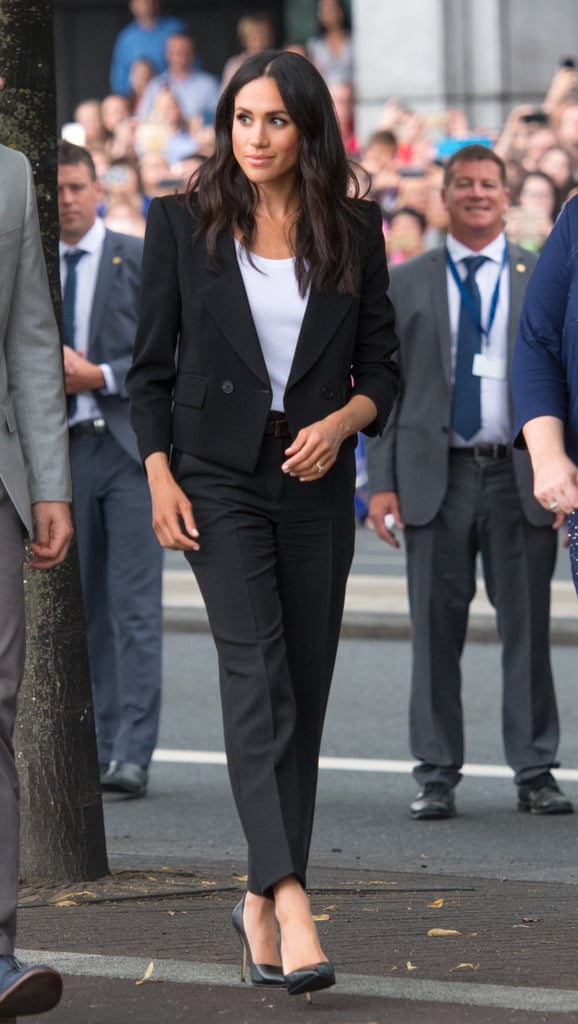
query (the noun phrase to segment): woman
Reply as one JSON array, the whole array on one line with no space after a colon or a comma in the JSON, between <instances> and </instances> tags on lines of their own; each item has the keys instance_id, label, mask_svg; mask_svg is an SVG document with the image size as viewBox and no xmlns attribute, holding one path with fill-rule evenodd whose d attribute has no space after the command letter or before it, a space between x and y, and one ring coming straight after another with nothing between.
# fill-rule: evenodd
<instances>
[{"instance_id":1,"label":"woman","mask_svg":"<svg viewBox=\"0 0 578 1024\"><path fill-rule=\"evenodd\" d=\"M578 592L578 445L578 347L576 343L576 325L578 321L578 197L566 203L546 242L527 288L521 315L512 368L512 386L516 416L516 445L528 445L534 476L534 493L539 502L556 515L555 525L559 527L568 515L570 555L575 586Z\"/></svg>"},{"instance_id":2,"label":"woman","mask_svg":"<svg viewBox=\"0 0 578 1024\"><path fill-rule=\"evenodd\" d=\"M354 78L353 46L350 20L346 9L342 0L318 0L317 8L318 30L317 34L306 41L307 54L327 82L352 82Z\"/></svg>"},{"instance_id":3,"label":"woman","mask_svg":"<svg viewBox=\"0 0 578 1024\"><path fill-rule=\"evenodd\" d=\"M391 358L396 346L379 210L375 205L347 198L352 180L327 87L309 61L293 53L271 51L247 59L224 91L217 110L215 152L194 175L186 200L169 197L151 203L143 259L142 304L134 362L128 381L134 425L151 487L154 529L163 547L184 550L202 591L218 653L226 751L234 796L249 848L248 888L232 919L251 961L251 977L258 984L285 984L290 995L333 985L334 973L321 948L305 891L321 733L335 657L354 534L355 436L359 429L372 433L383 428L397 391L397 370Z\"/></svg>"},{"instance_id":4,"label":"woman","mask_svg":"<svg viewBox=\"0 0 578 1024\"><path fill-rule=\"evenodd\" d=\"M540 158L537 165L538 169L549 176L555 183L557 191L557 206L559 210L575 183L574 178L574 167L571 153L560 145L554 145L546 150Z\"/></svg>"},{"instance_id":5,"label":"woman","mask_svg":"<svg viewBox=\"0 0 578 1024\"><path fill-rule=\"evenodd\" d=\"M549 176L541 171L531 171L524 177L520 188L517 203L509 208L506 220L506 233L509 241L536 252L541 250L552 229L559 211L558 206L558 195L555 183Z\"/></svg>"}]
</instances>

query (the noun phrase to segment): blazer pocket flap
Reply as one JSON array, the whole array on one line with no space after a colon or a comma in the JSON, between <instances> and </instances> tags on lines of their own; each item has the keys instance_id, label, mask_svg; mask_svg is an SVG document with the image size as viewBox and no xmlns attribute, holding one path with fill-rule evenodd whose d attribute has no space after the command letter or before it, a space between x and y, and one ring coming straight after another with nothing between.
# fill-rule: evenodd
<instances>
[{"instance_id":1,"label":"blazer pocket flap","mask_svg":"<svg viewBox=\"0 0 578 1024\"><path fill-rule=\"evenodd\" d=\"M207 387L207 379L203 377L189 373L180 372L177 376L174 389L174 402L195 408L202 408L205 402Z\"/></svg>"},{"instance_id":2,"label":"blazer pocket flap","mask_svg":"<svg viewBox=\"0 0 578 1024\"><path fill-rule=\"evenodd\" d=\"M16 432L17 426L12 403L7 403L1 406L2 416L7 430L10 434Z\"/></svg>"}]
</instances>

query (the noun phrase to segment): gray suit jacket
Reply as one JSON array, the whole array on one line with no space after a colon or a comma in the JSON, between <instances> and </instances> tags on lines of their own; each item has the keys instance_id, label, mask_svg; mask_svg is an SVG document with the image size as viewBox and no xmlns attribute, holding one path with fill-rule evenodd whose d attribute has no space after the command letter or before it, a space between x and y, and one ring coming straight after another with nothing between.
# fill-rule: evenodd
<instances>
[{"instance_id":1,"label":"gray suit jacket","mask_svg":"<svg viewBox=\"0 0 578 1024\"><path fill-rule=\"evenodd\" d=\"M64 393L60 341L50 296L38 224L35 195L30 165L23 154L0 145L0 477L28 532L32 533L31 503L42 501L71 501L71 492L68 461L68 437Z\"/></svg>"},{"instance_id":2,"label":"gray suit jacket","mask_svg":"<svg viewBox=\"0 0 578 1024\"><path fill-rule=\"evenodd\" d=\"M136 331L141 262L143 245L142 239L106 230L91 312L87 358L94 363L107 363L112 368L118 393L107 396L96 390L93 395L112 434L129 455L140 463L136 438L129 419L129 402L126 387L126 375L132 360L134 341Z\"/></svg>"},{"instance_id":3,"label":"gray suit jacket","mask_svg":"<svg viewBox=\"0 0 578 1024\"><path fill-rule=\"evenodd\" d=\"M398 493L402 518L407 525L420 526L430 522L436 515L446 492L448 477L452 391L451 374L451 339L448 306L445 249L441 246L392 269L389 294L394 306L400 346L401 389L395 406L382 437L367 439L366 446L370 492L393 491ZM508 339L510 365L524 292L536 259L532 253L514 245L508 245L510 292ZM514 469L524 514L533 525L551 524L552 516L541 507L532 495L532 470L527 452L514 451Z\"/></svg>"}]
</instances>

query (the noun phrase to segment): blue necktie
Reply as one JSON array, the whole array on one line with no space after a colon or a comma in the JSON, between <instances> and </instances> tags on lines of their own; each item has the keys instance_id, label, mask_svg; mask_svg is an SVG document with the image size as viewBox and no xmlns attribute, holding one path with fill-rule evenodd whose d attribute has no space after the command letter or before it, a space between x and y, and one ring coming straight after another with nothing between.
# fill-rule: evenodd
<instances>
[{"instance_id":1,"label":"blue necktie","mask_svg":"<svg viewBox=\"0 0 578 1024\"><path fill-rule=\"evenodd\" d=\"M62 320L64 341L70 348L75 348L75 310L77 283L77 264L86 251L76 250L63 253L67 266L67 273L62 298ZM69 418L73 416L76 409L76 395L69 395L67 399L67 410Z\"/></svg>"},{"instance_id":2,"label":"blue necktie","mask_svg":"<svg viewBox=\"0 0 578 1024\"><path fill-rule=\"evenodd\" d=\"M485 256L466 257L462 262L466 266L467 275L463 283L464 288L470 297L476 315L474 319L463 298L461 302L457 340L457 350L451 422L452 429L467 441L481 428L481 384L480 377L472 374L474 356L481 351L481 333L479 325L481 321L481 297L475 278L478 269L487 260Z\"/></svg>"},{"instance_id":3,"label":"blue necktie","mask_svg":"<svg viewBox=\"0 0 578 1024\"><path fill-rule=\"evenodd\" d=\"M64 257L67 267L67 273L62 298L62 316L64 340L67 345L73 348L75 347L75 310L77 283L77 277L76 270L78 262L85 253L84 249L65 252Z\"/></svg>"}]
</instances>

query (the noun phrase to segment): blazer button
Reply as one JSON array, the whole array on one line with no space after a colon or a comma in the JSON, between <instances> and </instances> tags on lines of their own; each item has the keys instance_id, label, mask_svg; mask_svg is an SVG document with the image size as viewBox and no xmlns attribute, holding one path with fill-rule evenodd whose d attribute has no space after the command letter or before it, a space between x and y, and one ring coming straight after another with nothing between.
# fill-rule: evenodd
<instances>
[{"instance_id":1,"label":"blazer button","mask_svg":"<svg viewBox=\"0 0 578 1024\"><path fill-rule=\"evenodd\" d=\"M234 390L234 385L232 381L228 380L224 380L221 385L222 391L226 394L231 394Z\"/></svg>"},{"instance_id":2,"label":"blazer button","mask_svg":"<svg viewBox=\"0 0 578 1024\"><path fill-rule=\"evenodd\" d=\"M335 393L334 388L328 385L324 385L322 389L322 394L324 398L328 399L332 399Z\"/></svg>"}]
</instances>

